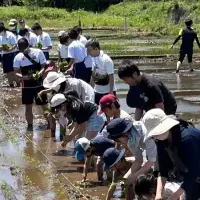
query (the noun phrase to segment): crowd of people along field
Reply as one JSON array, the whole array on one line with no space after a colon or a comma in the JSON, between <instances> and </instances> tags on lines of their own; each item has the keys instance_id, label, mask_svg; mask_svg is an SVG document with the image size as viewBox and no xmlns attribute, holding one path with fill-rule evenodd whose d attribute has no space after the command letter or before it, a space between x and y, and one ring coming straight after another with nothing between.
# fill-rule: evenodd
<instances>
[{"instance_id":1,"label":"crowd of people along field","mask_svg":"<svg viewBox=\"0 0 200 200\"><path fill-rule=\"evenodd\" d=\"M60 146L65 149L68 142L75 142L75 158L80 161L84 161L83 182L90 181L87 177L92 162L96 162L97 179L101 184L105 179L104 173L112 179L105 200L111 200L118 183L122 181L126 200L138 199L157 200L165 199L170 200L196 200L200 198L200 131L192 124L176 116L177 104L172 92L167 88L163 82L151 75L142 72L134 62L129 60L124 60L117 66L118 76L124 83L130 86L126 98L128 107L136 108L134 118L122 109L118 99L114 73L114 65L112 59L102 50L99 42L94 38L89 39L83 36L82 28L77 26L67 31L59 31L58 36L59 43L57 48L58 54L58 62L53 62L49 57L52 46L51 38L48 33L44 32L40 24L36 23L30 28L25 24L25 20L11 19L8 27L1 21L0 26L0 46L3 71L7 76L10 87L22 87L22 103L25 107L25 117L29 131L33 126L33 114L32 109L33 103L42 107L51 133L51 137L55 137L56 123L60 124ZM186 19L186 27L180 31L179 35L174 44L182 37L182 43L176 72L179 73L179 67L187 53L191 71L194 71L191 65L192 61L193 43L196 38L199 45L197 34L192 27L192 20Z\"/></svg>"}]
</instances>

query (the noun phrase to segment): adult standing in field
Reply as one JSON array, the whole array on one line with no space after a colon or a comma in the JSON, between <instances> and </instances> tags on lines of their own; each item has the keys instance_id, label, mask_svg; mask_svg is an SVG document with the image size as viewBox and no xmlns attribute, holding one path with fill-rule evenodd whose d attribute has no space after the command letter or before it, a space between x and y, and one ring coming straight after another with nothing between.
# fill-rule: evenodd
<instances>
[{"instance_id":1,"label":"adult standing in field","mask_svg":"<svg viewBox=\"0 0 200 200\"><path fill-rule=\"evenodd\" d=\"M99 42L96 40L90 40L86 45L87 50L88 54L92 56L93 58L92 79L94 83L95 97L95 102L98 106L101 98L105 95L110 94L108 93L116 95L116 87L114 77L114 65L112 59L106 54L101 50Z\"/></svg>"},{"instance_id":2,"label":"adult standing in field","mask_svg":"<svg viewBox=\"0 0 200 200\"><path fill-rule=\"evenodd\" d=\"M10 31L6 31L6 28L2 25L0 25L0 49L2 56L2 58L3 72L8 75L7 76L10 87L14 87L14 81L16 81L18 86L19 86L19 82L16 78L14 74L13 63L14 58L16 54L16 51L17 43L15 35L11 32Z\"/></svg>"},{"instance_id":3,"label":"adult standing in field","mask_svg":"<svg viewBox=\"0 0 200 200\"><path fill-rule=\"evenodd\" d=\"M37 37L34 33L29 31L28 29L23 29L25 30L20 30L19 33L20 36L26 38L28 40L30 47L35 47L33 46L37 45Z\"/></svg>"},{"instance_id":4,"label":"adult standing in field","mask_svg":"<svg viewBox=\"0 0 200 200\"><path fill-rule=\"evenodd\" d=\"M17 24L18 26L18 23L16 19L12 19L10 20L8 26L9 24L9 29L16 37L17 40L19 34L19 30Z\"/></svg>"},{"instance_id":5,"label":"adult standing in field","mask_svg":"<svg viewBox=\"0 0 200 200\"><path fill-rule=\"evenodd\" d=\"M22 96L22 102L25 106L25 114L29 129L32 129L33 123L33 113L32 109L34 101L38 105L45 105L47 102L47 97L43 95L41 100L38 96L38 93L43 89L41 80L33 77L35 77L34 74L41 74L44 67L46 63L46 59L43 53L40 49L30 48L29 49L29 44L27 39L25 38L21 38L18 42L18 46L20 53L17 54L14 60L14 69L17 77L18 76L23 81Z\"/></svg>"},{"instance_id":6,"label":"adult standing in field","mask_svg":"<svg viewBox=\"0 0 200 200\"><path fill-rule=\"evenodd\" d=\"M86 66L85 59L87 56L86 48L85 47L78 39L79 34L78 33L75 29L71 29L68 34L70 39L70 41L69 39L70 44L68 47L68 56L70 59L70 61L67 67L68 68L67 73L72 74L72 77L84 80L85 82L90 83L91 75L91 66Z\"/></svg>"},{"instance_id":7,"label":"adult standing in field","mask_svg":"<svg viewBox=\"0 0 200 200\"><path fill-rule=\"evenodd\" d=\"M38 47L42 50L45 56L46 60L49 60L49 53L52 48L52 44L51 39L48 33L44 32L42 29L42 28L39 23L35 23L32 27L33 28L31 28L34 33L38 36L38 42L37 40L39 47L40 45L41 43L41 47L42 48Z\"/></svg>"},{"instance_id":8,"label":"adult standing in field","mask_svg":"<svg viewBox=\"0 0 200 200\"><path fill-rule=\"evenodd\" d=\"M151 75L144 74L140 72L139 68L132 62L128 60L124 60L121 64L118 69L118 74L119 78L123 80L124 82L130 86L129 93L128 91L127 98L127 103L129 107L131 107L136 108L135 113L135 120L140 120L143 114L143 111L147 111L153 108L160 108L165 111L166 114L175 114L177 107L176 101L173 95L167 87L158 79Z\"/></svg>"},{"instance_id":9,"label":"adult standing in field","mask_svg":"<svg viewBox=\"0 0 200 200\"><path fill-rule=\"evenodd\" d=\"M182 43L180 48L180 52L179 59L177 63L177 66L176 73L179 73L179 69L186 55L187 55L189 65L190 69L190 72L194 72L192 64L193 50L194 41L195 39L200 49L200 43L196 32L192 27L193 22L191 19L187 19L185 22L186 27L180 30L178 37L175 40L171 48L182 38Z\"/></svg>"},{"instance_id":10,"label":"adult standing in field","mask_svg":"<svg viewBox=\"0 0 200 200\"><path fill-rule=\"evenodd\" d=\"M70 59L69 57L68 59L68 50L69 42L69 38L68 34L64 31L59 31L58 36L59 43L57 47L58 57L58 65L63 62L65 62L69 63ZM63 71L62 67L61 66L60 71L64 72Z\"/></svg>"},{"instance_id":11,"label":"adult standing in field","mask_svg":"<svg viewBox=\"0 0 200 200\"><path fill-rule=\"evenodd\" d=\"M20 19L19 21L18 19L19 31L20 31L19 34L22 33L23 35L23 30L24 32L26 28L28 31L31 31L31 28L25 24L25 20L24 19Z\"/></svg>"},{"instance_id":12,"label":"adult standing in field","mask_svg":"<svg viewBox=\"0 0 200 200\"><path fill-rule=\"evenodd\" d=\"M79 26L75 26L74 28L78 33L79 34L78 39L81 43L85 46L88 40L86 39L87 38L82 35L83 33L83 29Z\"/></svg>"}]
</instances>

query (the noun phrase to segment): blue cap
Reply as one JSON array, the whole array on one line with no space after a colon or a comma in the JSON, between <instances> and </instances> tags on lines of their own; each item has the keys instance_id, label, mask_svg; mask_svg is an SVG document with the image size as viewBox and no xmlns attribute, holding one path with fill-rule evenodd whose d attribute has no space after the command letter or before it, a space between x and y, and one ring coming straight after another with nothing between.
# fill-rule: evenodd
<instances>
[{"instance_id":1,"label":"blue cap","mask_svg":"<svg viewBox=\"0 0 200 200\"><path fill-rule=\"evenodd\" d=\"M112 120L108 123L107 128L107 132L110 134L107 136L111 139L116 139L122 136L130 130L133 126L133 122L129 120L118 118Z\"/></svg>"},{"instance_id":2,"label":"blue cap","mask_svg":"<svg viewBox=\"0 0 200 200\"><path fill-rule=\"evenodd\" d=\"M103 158L103 160L105 164L105 169L108 169L112 167L119 162L124 155L125 153L125 149L119 150L115 148L111 148L107 149L104 153Z\"/></svg>"}]
</instances>

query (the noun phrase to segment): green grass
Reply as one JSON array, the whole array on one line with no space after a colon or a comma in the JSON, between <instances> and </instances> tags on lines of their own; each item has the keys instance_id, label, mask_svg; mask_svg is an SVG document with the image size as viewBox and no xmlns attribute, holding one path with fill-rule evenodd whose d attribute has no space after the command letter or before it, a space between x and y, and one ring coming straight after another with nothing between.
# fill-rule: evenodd
<instances>
[{"instance_id":1,"label":"green grass","mask_svg":"<svg viewBox=\"0 0 200 200\"><path fill-rule=\"evenodd\" d=\"M119 27L124 28L124 17L126 14L127 22L127 27L130 28L134 27L138 31L152 32L167 35L171 34L175 35L184 24L185 18L189 16L193 18L195 23L196 30L200 29L200 23L198 17L200 14L200 2L193 3L189 2L180 2L180 6L187 10L186 14L182 18L178 25L174 25L171 19L171 10L174 4L174 1L160 2L143 1L141 2L127 2L124 7L124 4L113 5L109 7L106 11L97 14L92 12L87 12L83 10L69 12L64 9L48 8L38 8L14 7L0 7L0 19L6 23L12 18L25 18L30 26L35 22L40 22L43 27L55 28L57 27L61 28L66 28L66 29L78 24L79 19L80 17L83 27ZM131 30L132 34L137 31Z\"/></svg>"}]
</instances>

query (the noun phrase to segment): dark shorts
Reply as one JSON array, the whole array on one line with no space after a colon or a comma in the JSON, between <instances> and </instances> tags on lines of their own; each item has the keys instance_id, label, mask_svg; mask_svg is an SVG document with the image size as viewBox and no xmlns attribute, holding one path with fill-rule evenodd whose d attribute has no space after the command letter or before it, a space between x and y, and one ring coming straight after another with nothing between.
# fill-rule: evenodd
<instances>
[{"instance_id":1,"label":"dark shorts","mask_svg":"<svg viewBox=\"0 0 200 200\"><path fill-rule=\"evenodd\" d=\"M95 91L95 104L99 105L99 102L102 97L108 94L108 93L103 94L97 93ZM116 91L113 92L116 97Z\"/></svg>"},{"instance_id":2,"label":"dark shorts","mask_svg":"<svg viewBox=\"0 0 200 200\"><path fill-rule=\"evenodd\" d=\"M182 63L186 55L187 55L188 63L192 63L193 52L192 51L186 52L182 50L180 50L179 55L179 61Z\"/></svg>"},{"instance_id":3,"label":"dark shorts","mask_svg":"<svg viewBox=\"0 0 200 200\"><path fill-rule=\"evenodd\" d=\"M43 52L45 56L46 60L49 60L49 52Z\"/></svg>"},{"instance_id":4,"label":"dark shorts","mask_svg":"<svg viewBox=\"0 0 200 200\"><path fill-rule=\"evenodd\" d=\"M22 104L28 105L29 104L33 104L35 101L36 105L43 105L47 104L47 96L45 95L42 96L42 102L38 97L38 93L43 90L44 90L44 87L40 84L33 80L29 80L31 81L24 81L24 87L22 89Z\"/></svg>"},{"instance_id":5,"label":"dark shorts","mask_svg":"<svg viewBox=\"0 0 200 200\"><path fill-rule=\"evenodd\" d=\"M75 63L73 66L72 77L83 80L84 81L88 83L90 83L92 72L91 68L86 68L85 64L83 63L85 62L81 62L79 63Z\"/></svg>"},{"instance_id":6,"label":"dark shorts","mask_svg":"<svg viewBox=\"0 0 200 200\"><path fill-rule=\"evenodd\" d=\"M8 73L14 71L13 64L14 59L16 54L14 51L13 53L3 54L2 57L2 61L3 71L4 73Z\"/></svg>"}]
</instances>

